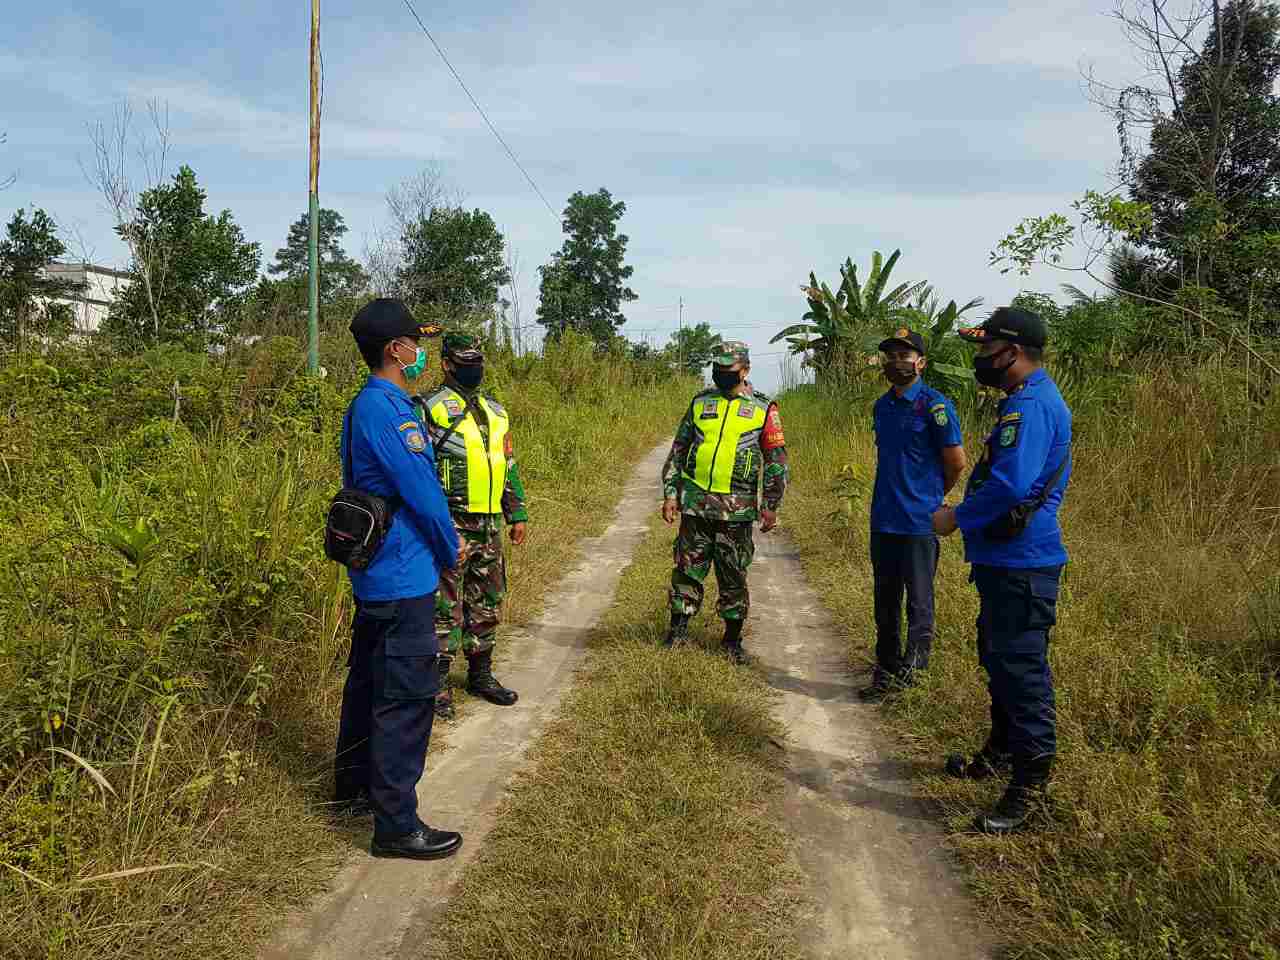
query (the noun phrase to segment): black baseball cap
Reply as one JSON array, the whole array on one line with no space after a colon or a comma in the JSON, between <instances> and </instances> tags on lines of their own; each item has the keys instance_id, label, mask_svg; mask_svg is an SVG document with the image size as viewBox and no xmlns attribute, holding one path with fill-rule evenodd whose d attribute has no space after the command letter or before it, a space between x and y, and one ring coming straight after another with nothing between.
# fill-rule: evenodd
<instances>
[{"instance_id":1,"label":"black baseball cap","mask_svg":"<svg viewBox=\"0 0 1280 960\"><path fill-rule=\"evenodd\" d=\"M877 348L881 351L885 351L895 346L901 346L914 350L924 357L926 352L924 339L920 334L905 328L899 328L892 336L882 341Z\"/></svg>"},{"instance_id":2,"label":"black baseball cap","mask_svg":"<svg viewBox=\"0 0 1280 960\"><path fill-rule=\"evenodd\" d=\"M417 338L438 335L441 331L441 325L432 323L419 323L403 302L392 298L377 298L364 306L356 313L350 326L350 330L356 340L377 343L405 336Z\"/></svg>"},{"instance_id":3,"label":"black baseball cap","mask_svg":"<svg viewBox=\"0 0 1280 960\"><path fill-rule=\"evenodd\" d=\"M970 342L979 343L997 339L1020 345L1041 348L1047 344L1047 326L1037 314L1017 307L999 307L981 326L957 329L957 335Z\"/></svg>"}]
</instances>

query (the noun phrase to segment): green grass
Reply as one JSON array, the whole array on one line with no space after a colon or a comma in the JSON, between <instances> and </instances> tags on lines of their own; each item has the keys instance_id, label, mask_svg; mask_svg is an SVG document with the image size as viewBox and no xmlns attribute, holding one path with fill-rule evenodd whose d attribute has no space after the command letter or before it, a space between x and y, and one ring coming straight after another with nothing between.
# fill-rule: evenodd
<instances>
[{"instance_id":1,"label":"green grass","mask_svg":"<svg viewBox=\"0 0 1280 960\"><path fill-rule=\"evenodd\" d=\"M18 386L13 416L0 418L0 565L14 576L0 577L0 955L6 958L243 957L288 905L307 902L364 835L329 822L326 805L351 609L345 573L324 558L319 537L325 508L339 481L336 440L341 412L358 381L337 376L318 384L294 376L301 353L288 341L266 345L242 365L177 353L103 362L103 357L58 356L43 364L0 366L0 386ZM509 407L532 514L529 542L511 558L510 621L527 620L566 567L579 537L599 532L631 462L668 432L691 385L677 379L658 386L652 369L615 360L606 379L589 346L569 340L544 361L501 359L490 365L494 388ZM348 352L325 357L329 370L359 371ZM167 385L181 381L183 400L177 425Z\"/></svg>"},{"instance_id":2,"label":"green grass","mask_svg":"<svg viewBox=\"0 0 1280 960\"><path fill-rule=\"evenodd\" d=\"M572 960L607 958L779 958L796 956L790 935L799 904L796 877L778 821L782 731L770 714L771 692L755 673L735 668L712 651L719 641L705 617L694 622L693 646L670 652L656 646L666 627L665 584L670 572L670 530L657 524L622 577L616 602L592 640L590 658L555 719L534 748L476 861L466 869L459 891L444 912L437 956Z\"/></svg>"},{"instance_id":3,"label":"green grass","mask_svg":"<svg viewBox=\"0 0 1280 960\"><path fill-rule=\"evenodd\" d=\"M955 848L970 867L979 906L1005 938L1014 957L1090 960L1193 958L1273 959L1280 956L1280 704L1275 672L1280 664L1280 581L1276 576L1279 489L1280 403L1260 408L1245 401L1243 385L1227 365L1136 373L1129 381L1069 383L1066 396L1076 415L1076 466L1062 518L1071 561L1066 571L1050 655L1058 692L1060 755L1054 783L1055 818L1047 830L1010 839L984 838L968 831L974 810L994 800L999 788L925 777L920 789L942 803ZM808 575L848 634L851 661L870 663L874 641L866 520L875 455L868 424L872 396L827 397L807 388L782 397L794 476L782 519L799 545ZM937 587L938 632L933 662L924 683L887 709L908 753L933 764L951 750L977 749L986 733L985 676L977 665L973 633L977 605L958 537L944 542ZM962 414L972 462L987 423ZM833 484L846 464L856 479Z\"/></svg>"}]
</instances>

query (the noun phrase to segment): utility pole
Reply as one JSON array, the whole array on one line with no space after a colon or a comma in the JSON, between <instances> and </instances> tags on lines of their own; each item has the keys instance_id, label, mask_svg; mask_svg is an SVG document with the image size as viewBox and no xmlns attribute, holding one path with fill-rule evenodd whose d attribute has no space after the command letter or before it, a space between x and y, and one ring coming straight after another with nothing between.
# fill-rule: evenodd
<instances>
[{"instance_id":1,"label":"utility pole","mask_svg":"<svg viewBox=\"0 0 1280 960\"><path fill-rule=\"evenodd\" d=\"M319 100L319 33L320 19L319 0L311 0L310 69L310 129L308 278L308 318L309 336L308 369L311 374L316 375L319 369L318 292L318 185L320 113Z\"/></svg>"},{"instance_id":2,"label":"utility pole","mask_svg":"<svg viewBox=\"0 0 1280 960\"><path fill-rule=\"evenodd\" d=\"M683 324L682 320L683 312L683 300L680 296L678 303L678 361L680 372L683 373L684 361L684 351L685 343L683 339Z\"/></svg>"}]
</instances>

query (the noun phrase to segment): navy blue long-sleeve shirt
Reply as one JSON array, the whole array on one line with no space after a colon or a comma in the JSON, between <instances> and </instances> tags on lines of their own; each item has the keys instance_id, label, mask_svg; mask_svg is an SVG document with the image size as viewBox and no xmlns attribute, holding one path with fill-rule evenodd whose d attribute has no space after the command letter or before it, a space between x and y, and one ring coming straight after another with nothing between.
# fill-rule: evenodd
<instances>
[{"instance_id":1,"label":"navy blue long-sleeve shirt","mask_svg":"<svg viewBox=\"0 0 1280 960\"><path fill-rule=\"evenodd\" d=\"M967 559L974 564L1013 568L1033 568L1066 564L1067 559L1057 515L1072 471L1069 459L1042 508L1033 514L1024 533L1011 540L992 540L982 530L1019 503L1037 496L1069 453L1072 436L1072 417L1056 385L1043 369L1034 372L1000 403L996 427L986 440L983 458L973 472L963 503L955 510L955 519L963 535Z\"/></svg>"},{"instance_id":2,"label":"navy blue long-sleeve shirt","mask_svg":"<svg viewBox=\"0 0 1280 960\"><path fill-rule=\"evenodd\" d=\"M346 485L386 498L397 497L401 500L386 539L368 568L362 571L348 570L355 595L363 601L388 601L423 596L437 589L440 570L457 565L458 536L436 473L434 452L408 394L390 381L371 375L348 409L341 442L342 461L346 472L349 435L351 475L345 478Z\"/></svg>"}]
</instances>

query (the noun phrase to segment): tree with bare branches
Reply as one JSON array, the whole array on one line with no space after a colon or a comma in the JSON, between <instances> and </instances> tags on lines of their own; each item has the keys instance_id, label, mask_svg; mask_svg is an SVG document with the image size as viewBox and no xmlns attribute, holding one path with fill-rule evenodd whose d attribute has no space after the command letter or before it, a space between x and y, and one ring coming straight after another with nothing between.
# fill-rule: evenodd
<instances>
[{"instance_id":1,"label":"tree with bare branches","mask_svg":"<svg viewBox=\"0 0 1280 960\"><path fill-rule=\"evenodd\" d=\"M93 152L92 165L81 169L90 183L102 196L115 222L115 231L127 245L131 260L130 268L140 286L154 337L160 337L162 322L159 305L164 301L173 262L174 246L162 232L139 230L139 198L145 192L160 188L168 176L169 130L167 107L154 100L148 102L149 131L139 129L135 122L132 107L127 101L119 104L108 121L99 120L88 125Z\"/></svg>"},{"instance_id":2,"label":"tree with bare branches","mask_svg":"<svg viewBox=\"0 0 1280 960\"><path fill-rule=\"evenodd\" d=\"M1115 119L1120 141L1119 179L1132 198L1151 209L1150 230L1135 240L1159 254L1153 264L1163 270L1165 290L1189 284L1212 288L1235 307L1242 307L1256 273L1248 253L1251 237L1280 229L1280 100L1275 91L1280 71L1280 5L1256 0L1182 0L1175 10L1175 0L1121 0L1113 13L1147 71L1146 81L1118 88L1089 76L1090 96Z\"/></svg>"}]
</instances>

